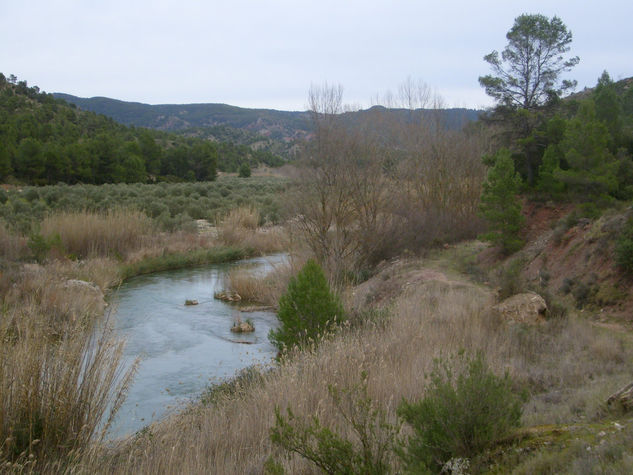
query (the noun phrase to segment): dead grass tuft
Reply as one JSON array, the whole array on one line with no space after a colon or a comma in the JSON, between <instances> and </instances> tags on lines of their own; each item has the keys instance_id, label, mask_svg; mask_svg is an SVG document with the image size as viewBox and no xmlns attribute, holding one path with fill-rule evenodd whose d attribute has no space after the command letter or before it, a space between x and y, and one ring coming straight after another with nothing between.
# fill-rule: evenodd
<instances>
[{"instance_id":1,"label":"dead grass tuft","mask_svg":"<svg viewBox=\"0 0 633 475\"><path fill-rule=\"evenodd\" d=\"M16 470L55 471L51 467L59 460L72 456L79 457L89 449L90 445L100 439L123 399L132 373L121 374L122 343L116 340L107 324L95 326L92 318L53 319L34 301L4 312L0 324L0 441L0 462L4 465L11 463Z\"/></svg>"}]
</instances>

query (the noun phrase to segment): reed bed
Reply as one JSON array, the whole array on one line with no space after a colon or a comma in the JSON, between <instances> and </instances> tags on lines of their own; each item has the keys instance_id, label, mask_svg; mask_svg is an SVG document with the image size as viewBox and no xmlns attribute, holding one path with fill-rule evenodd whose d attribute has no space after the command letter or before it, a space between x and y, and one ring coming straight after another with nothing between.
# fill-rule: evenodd
<instances>
[{"instance_id":1,"label":"reed bed","mask_svg":"<svg viewBox=\"0 0 633 475\"><path fill-rule=\"evenodd\" d=\"M255 252L261 254L268 254L287 250L290 244L288 236L283 227L279 226L273 226L259 227L260 219L260 214L255 208L249 207L239 207L231 210L222 220L217 223L218 237L219 241L225 245L230 246L236 246L251 249Z\"/></svg>"},{"instance_id":2,"label":"reed bed","mask_svg":"<svg viewBox=\"0 0 633 475\"><path fill-rule=\"evenodd\" d=\"M41 223L40 231L43 236L49 239L53 239L58 236L64 251L78 258L95 257L125 257L129 252L141 247L146 236L151 235L155 230L152 220L141 212L124 209L116 209L100 213L84 211L80 212L62 212L48 216Z\"/></svg>"},{"instance_id":3,"label":"reed bed","mask_svg":"<svg viewBox=\"0 0 633 475\"><path fill-rule=\"evenodd\" d=\"M286 262L274 265L272 270L264 275L259 275L254 273L248 269L238 268L229 271L224 281L224 288L232 293L238 293L243 301L271 307L276 307L281 296L287 289L291 277L297 274L305 262L306 258L293 253Z\"/></svg>"},{"instance_id":4,"label":"reed bed","mask_svg":"<svg viewBox=\"0 0 633 475\"><path fill-rule=\"evenodd\" d=\"M0 220L0 258L1 258L7 261L16 261L20 259L28 253L27 240L23 237L10 232L7 228L6 223Z\"/></svg>"},{"instance_id":5,"label":"reed bed","mask_svg":"<svg viewBox=\"0 0 633 475\"><path fill-rule=\"evenodd\" d=\"M56 473L80 469L83 460L90 460L111 420L123 399L132 376L133 368L124 372L121 365L123 343L115 338L104 314L108 307L103 295L124 278L135 274L169 268L239 259L254 251L239 247L218 246L217 238L186 232L161 233L143 213L127 210L113 210L105 212L58 212L43 219L36 234L27 238L0 224L0 257L3 261L0 276L0 295L2 299L0 318L0 471ZM257 233L248 219L236 221L256 237ZM280 239L276 235L271 239L279 246ZM39 262L23 262L34 256Z\"/></svg>"},{"instance_id":6,"label":"reed bed","mask_svg":"<svg viewBox=\"0 0 633 475\"><path fill-rule=\"evenodd\" d=\"M4 307L0 323L0 465L8 471L60 472L71 466L84 455L93 443L99 442L109 422L123 400L132 372L123 373L121 369L123 343L115 338L108 323L96 318L103 312L103 297L98 289L76 280L70 285L64 285L63 274L72 275L83 270L63 268L51 269L33 266L12 277L11 291L4 295Z\"/></svg>"}]
</instances>

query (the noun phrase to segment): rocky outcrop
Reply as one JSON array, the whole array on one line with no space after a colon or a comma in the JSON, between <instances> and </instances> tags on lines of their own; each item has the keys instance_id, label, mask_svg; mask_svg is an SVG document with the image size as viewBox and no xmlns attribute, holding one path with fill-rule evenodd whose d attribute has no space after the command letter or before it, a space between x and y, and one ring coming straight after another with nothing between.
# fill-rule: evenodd
<instances>
[{"instance_id":1,"label":"rocky outcrop","mask_svg":"<svg viewBox=\"0 0 633 475\"><path fill-rule=\"evenodd\" d=\"M540 324L545 322L545 316L547 312L547 305L544 299L538 294L532 292L517 294L492 307L493 311L500 315L503 320L511 323Z\"/></svg>"}]
</instances>

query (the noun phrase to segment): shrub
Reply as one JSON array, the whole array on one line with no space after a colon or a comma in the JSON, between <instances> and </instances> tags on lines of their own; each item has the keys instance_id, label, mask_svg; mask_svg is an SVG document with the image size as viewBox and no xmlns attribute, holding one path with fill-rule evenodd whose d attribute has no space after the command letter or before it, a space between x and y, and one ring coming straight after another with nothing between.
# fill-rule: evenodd
<instances>
[{"instance_id":1,"label":"shrub","mask_svg":"<svg viewBox=\"0 0 633 475\"><path fill-rule=\"evenodd\" d=\"M333 330L337 322L344 318L344 312L340 299L331 290L322 269L315 260L310 259L296 277L292 278L289 283L287 292L279 300L278 318L281 324L279 329L271 331L269 335L271 342L281 350L297 345L302 346L311 341L315 341L325 334Z\"/></svg>"},{"instance_id":2,"label":"shrub","mask_svg":"<svg viewBox=\"0 0 633 475\"><path fill-rule=\"evenodd\" d=\"M458 458L471 458L490 446L504 436L514 427L519 425L521 414L521 402L511 391L511 380L509 376L499 377L490 371L481 353L471 358L463 353L446 361L436 360L434 368L430 375L430 384L423 399L418 402L410 403L404 400L398 408L398 414L413 428L413 435L408 438L408 444L402 448L401 455L409 469L417 473L427 468L440 472L448 461Z\"/></svg>"},{"instance_id":3,"label":"shrub","mask_svg":"<svg viewBox=\"0 0 633 475\"><path fill-rule=\"evenodd\" d=\"M323 426L317 416L313 416L310 423L296 417L289 407L287 411L287 419L282 415L279 408L275 409L275 425L271 430L271 441L289 453L296 453L312 462L327 474L361 474L374 475L390 473L390 461L397 432L397 428L388 423L386 413L381 409L376 407L367 393L366 374L362 374L362 383L350 388L338 389L329 385L328 391L342 420L351 426L353 437L349 439L334 430ZM272 461L268 461L269 467L275 465Z\"/></svg>"},{"instance_id":4,"label":"shrub","mask_svg":"<svg viewBox=\"0 0 633 475\"><path fill-rule=\"evenodd\" d=\"M247 163L243 163L239 168L239 177L243 178L247 178L251 176L251 171L250 167Z\"/></svg>"},{"instance_id":5,"label":"shrub","mask_svg":"<svg viewBox=\"0 0 633 475\"><path fill-rule=\"evenodd\" d=\"M498 277L499 295L499 299L502 300L506 299L514 295L524 291L524 284L521 277L521 273L526 263L525 258L515 258L503 267L499 273Z\"/></svg>"},{"instance_id":6,"label":"shrub","mask_svg":"<svg viewBox=\"0 0 633 475\"><path fill-rule=\"evenodd\" d=\"M35 260L40 263L44 261L51 249L55 247L61 250L63 248L59 234L55 234L47 237L42 236L41 234L35 233L29 237L27 244L32 253Z\"/></svg>"}]
</instances>

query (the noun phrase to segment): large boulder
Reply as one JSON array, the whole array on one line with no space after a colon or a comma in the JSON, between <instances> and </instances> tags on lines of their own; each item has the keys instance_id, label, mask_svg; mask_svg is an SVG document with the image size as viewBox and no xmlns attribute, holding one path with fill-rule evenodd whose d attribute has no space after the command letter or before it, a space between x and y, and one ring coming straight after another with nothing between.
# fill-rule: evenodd
<instances>
[{"instance_id":1,"label":"large boulder","mask_svg":"<svg viewBox=\"0 0 633 475\"><path fill-rule=\"evenodd\" d=\"M514 295L492 307L493 311L497 312L503 320L512 323L537 324L544 323L547 310L547 306L545 300L539 295L535 293L529 292Z\"/></svg>"}]
</instances>

